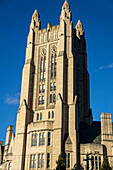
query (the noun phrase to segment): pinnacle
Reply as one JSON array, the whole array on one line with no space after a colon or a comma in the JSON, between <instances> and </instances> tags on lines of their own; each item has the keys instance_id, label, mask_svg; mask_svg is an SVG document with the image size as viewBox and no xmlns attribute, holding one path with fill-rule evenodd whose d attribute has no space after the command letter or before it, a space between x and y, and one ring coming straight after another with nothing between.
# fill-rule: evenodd
<instances>
[{"instance_id":1,"label":"pinnacle","mask_svg":"<svg viewBox=\"0 0 113 170\"><path fill-rule=\"evenodd\" d=\"M32 16L35 17L39 17L39 13L38 13L37 9L36 9L33 14Z\"/></svg>"},{"instance_id":2,"label":"pinnacle","mask_svg":"<svg viewBox=\"0 0 113 170\"><path fill-rule=\"evenodd\" d=\"M65 1L62 7L63 9L66 8L70 9L69 2L68 4L67 0L65 0Z\"/></svg>"},{"instance_id":3,"label":"pinnacle","mask_svg":"<svg viewBox=\"0 0 113 170\"><path fill-rule=\"evenodd\" d=\"M78 27L83 27L83 26L80 20L79 19L76 25L76 29Z\"/></svg>"}]
</instances>

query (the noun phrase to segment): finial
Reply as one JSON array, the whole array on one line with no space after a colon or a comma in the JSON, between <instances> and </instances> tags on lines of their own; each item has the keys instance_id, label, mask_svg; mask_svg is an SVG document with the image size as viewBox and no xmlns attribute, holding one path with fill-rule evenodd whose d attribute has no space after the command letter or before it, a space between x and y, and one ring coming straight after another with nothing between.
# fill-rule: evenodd
<instances>
[{"instance_id":1,"label":"finial","mask_svg":"<svg viewBox=\"0 0 113 170\"><path fill-rule=\"evenodd\" d=\"M83 26L80 20L78 20L78 21L75 28L76 28L76 34L79 39L80 39L80 36L84 35L84 31Z\"/></svg>"}]
</instances>

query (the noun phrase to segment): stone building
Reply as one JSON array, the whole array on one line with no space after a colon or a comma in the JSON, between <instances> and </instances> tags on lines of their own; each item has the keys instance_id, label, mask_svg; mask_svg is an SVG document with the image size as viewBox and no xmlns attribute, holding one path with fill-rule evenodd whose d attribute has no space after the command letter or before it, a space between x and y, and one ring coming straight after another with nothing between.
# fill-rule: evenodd
<instances>
[{"instance_id":1,"label":"stone building","mask_svg":"<svg viewBox=\"0 0 113 170\"><path fill-rule=\"evenodd\" d=\"M109 159L110 165L113 166L113 148L112 150L113 142L113 136L111 114L103 113L101 115L101 122L92 121L92 113L90 107L89 80L89 76L87 68L87 60L86 43L83 26L79 19L75 28L74 29L71 14L71 10L67 0L65 1L62 7L60 18L60 24L52 27L49 22L46 29L41 29L41 23L39 14L36 9L32 16L29 33L27 41L26 56L25 63L23 68L22 79L20 103L17 113L16 131L14 135L13 126L9 126L7 129L5 146L3 152L3 143L0 141L0 169L5 170L11 170L48 169L52 170L56 168L56 162L60 153L62 152L66 165L66 169L70 170L73 169L98 169L103 160L103 156L107 154Z\"/></svg>"}]
</instances>

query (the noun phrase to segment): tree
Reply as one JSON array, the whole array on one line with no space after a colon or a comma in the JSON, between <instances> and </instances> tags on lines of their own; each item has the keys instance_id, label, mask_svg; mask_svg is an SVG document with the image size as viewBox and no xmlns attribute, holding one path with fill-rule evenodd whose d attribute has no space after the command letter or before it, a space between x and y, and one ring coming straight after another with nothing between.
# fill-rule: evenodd
<instances>
[{"instance_id":1,"label":"tree","mask_svg":"<svg viewBox=\"0 0 113 170\"><path fill-rule=\"evenodd\" d=\"M106 156L104 156L104 160L103 161L102 166L100 166L100 170L112 170L112 169L109 164L108 157Z\"/></svg>"},{"instance_id":2,"label":"tree","mask_svg":"<svg viewBox=\"0 0 113 170\"><path fill-rule=\"evenodd\" d=\"M57 160L56 162L57 165L56 170L66 170L66 168L62 154L63 153L61 153L58 158L58 162Z\"/></svg>"}]
</instances>

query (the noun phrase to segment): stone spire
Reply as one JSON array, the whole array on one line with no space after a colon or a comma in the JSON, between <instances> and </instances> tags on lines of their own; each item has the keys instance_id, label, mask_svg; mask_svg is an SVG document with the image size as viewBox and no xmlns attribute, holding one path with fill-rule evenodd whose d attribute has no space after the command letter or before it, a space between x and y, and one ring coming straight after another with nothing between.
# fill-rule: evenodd
<instances>
[{"instance_id":1,"label":"stone spire","mask_svg":"<svg viewBox=\"0 0 113 170\"><path fill-rule=\"evenodd\" d=\"M60 20L62 20L63 18L63 20L67 19L71 21L72 19L70 7L69 2L68 4L67 0L65 0L64 4L63 4L61 13Z\"/></svg>"},{"instance_id":2,"label":"stone spire","mask_svg":"<svg viewBox=\"0 0 113 170\"><path fill-rule=\"evenodd\" d=\"M76 28L76 36L80 39L81 36L84 36L84 31L83 26L80 20L78 20L78 21L75 28Z\"/></svg>"},{"instance_id":3,"label":"stone spire","mask_svg":"<svg viewBox=\"0 0 113 170\"><path fill-rule=\"evenodd\" d=\"M40 16L37 10L35 10L32 16L32 18L30 28L38 28L40 30L41 27Z\"/></svg>"}]
</instances>

